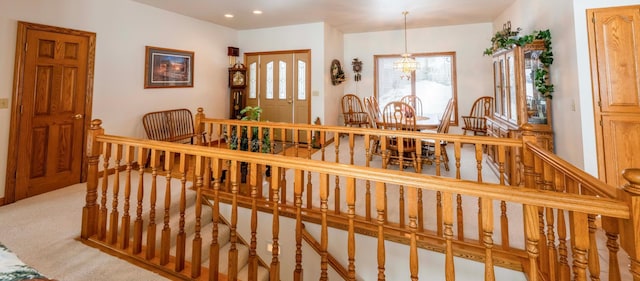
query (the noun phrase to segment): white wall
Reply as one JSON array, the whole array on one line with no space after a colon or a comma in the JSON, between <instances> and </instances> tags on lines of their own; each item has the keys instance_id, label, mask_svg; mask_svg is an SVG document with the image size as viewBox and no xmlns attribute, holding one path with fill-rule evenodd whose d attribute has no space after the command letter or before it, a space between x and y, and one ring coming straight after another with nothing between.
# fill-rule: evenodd
<instances>
[{"instance_id":1,"label":"white wall","mask_svg":"<svg viewBox=\"0 0 640 281\"><path fill-rule=\"evenodd\" d=\"M412 29L407 29L407 49L409 53L447 52L456 51L456 63L458 103L459 115L468 114L473 102L479 97L486 95L492 96L493 83L491 61L490 57L483 56L484 49L489 45L492 34L492 27L490 23ZM357 58L363 62L362 71L362 80L356 83L353 79L353 72L351 67L345 68L348 79L345 86L345 92L357 92L360 97L372 96L374 92L374 55L399 54L404 51L404 30L395 30L391 31L345 34L344 61L350 63L353 58ZM451 133L461 133L459 127L452 127Z\"/></svg>"},{"instance_id":2,"label":"white wall","mask_svg":"<svg viewBox=\"0 0 640 281\"><path fill-rule=\"evenodd\" d=\"M330 71L331 62L335 59L339 60L346 75L349 68L350 70L350 60L344 59L344 34L329 25L325 25L325 53L323 67L325 91L324 110L324 118L322 124L329 125L343 125L344 123L341 107L341 98L345 93L345 82L338 85L332 85ZM347 81L352 77L345 75Z\"/></svg>"},{"instance_id":3,"label":"white wall","mask_svg":"<svg viewBox=\"0 0 640 281\"><path fill-rule=\"evenodd\" d=\"M142 115L147 112L173 108L187 108L195 112L198 107L203 107L207 116L224 118L228 115L227 72L228 59L226 55L226 47L236 45L236 31L127 0L62 0L50 1L25 0L21 1L0 1L0 98L11 98L14 63L17 21L24 21L93 32L97 33L96 48L93 109L93 118L102 119L107 133L136 137L145 137L141 121ZM143 89L145 53L145 45L194 51L194 88ZM4 189L11 109L0 109L0 198L4 196Z\"/></svg>"},{"instance_id":4,"label":"white wall","mask_svg":"<svg viewBox=\"0 0 640 281\"><path fill-rule=\"evenodd\" d=\"M310 23L312 24L295 25L279 27L238 31L238 45L242 58L244 53L253 52L311 49L311 89L312 93L311 108L311 122L319 115L323 120L324 86L324 75L317 75L324 72L324 39L323 37L324 23Z\"/></svg>"}]
</instances>

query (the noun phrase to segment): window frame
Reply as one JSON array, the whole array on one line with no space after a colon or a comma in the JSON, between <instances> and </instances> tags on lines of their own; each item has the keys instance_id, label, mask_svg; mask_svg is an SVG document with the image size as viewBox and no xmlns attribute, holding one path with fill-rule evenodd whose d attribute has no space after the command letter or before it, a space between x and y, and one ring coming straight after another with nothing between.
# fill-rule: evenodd
<instances>
[{"instance_id":1,"label":"window frame","mask_svg":"<svg viewBox=\"0 0 640 281\"><path fill-rule=\"evenodd\" d=\"M458 126L459 122L458 113L457 84L456 54L455 50L450 52L433 52L412 54L411 57L415 59L421 57L432 57L447 56L451 57L451 75L452 97L454 101L454 110L451 121L450 126ZM379 82L380 80L378 76L379 72L379 60L382 59L394 58L401 59L401 54L387 54L385 55L374 55L374 98L379 99ZM411 94L416 96L416 77L415 71L411 73ZM398 70L398 75L401 75ZM423 100L423 103L428 102Z\"/></svg>"}]
</instances>

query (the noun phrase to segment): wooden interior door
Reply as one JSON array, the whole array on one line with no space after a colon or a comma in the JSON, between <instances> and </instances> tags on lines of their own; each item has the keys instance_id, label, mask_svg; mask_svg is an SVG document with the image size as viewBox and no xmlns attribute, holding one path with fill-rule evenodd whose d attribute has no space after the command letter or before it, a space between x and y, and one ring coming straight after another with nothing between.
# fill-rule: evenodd
<instances>
[{"instance_id":1,"label":"wooden interior door","mask_svg":"<svg viewBox=\"0 0 640 281\"><path fill-rule=\"evenodd\" d=\"M8 161L8 175L16 175L8 182L6 195L10 201L17 200L81 182L83 178L85 135L90 120L95 40L95 33L86 32L19 22L16 58L16 78L14 88L10 143L11 150Z\"/></svg>"},{"instance_id":2,"label":"wooden interior door","mask_svg":"<svg viewBox=\"0 0 640 281\"><path fill-rule=\"evenodd\" d=\"M634 167L640 167L640 158L634 157L640 149L640 6L619 7L588 10L588 23L590 56L591 64L596 127L596 138L598 157L599 177L609 184L619 187L626 183L621 174L624 169Z\"/></svg>"}]
</instances>

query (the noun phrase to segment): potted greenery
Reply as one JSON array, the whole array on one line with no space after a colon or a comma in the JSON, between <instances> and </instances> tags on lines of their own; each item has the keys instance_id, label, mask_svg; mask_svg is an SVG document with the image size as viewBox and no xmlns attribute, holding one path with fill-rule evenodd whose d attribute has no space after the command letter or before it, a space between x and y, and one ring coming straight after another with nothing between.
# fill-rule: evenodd
<instances>
[{"instance_id":1,"label":"potted greenery","mask_svg":"<svg viewBox=\"0 0 640 281\"><path fill-rule=\"evenodd\" d=\"M262 130L262 141L259 137L259 128L256 126L248 126L234 126L231 129L231 135L228 141L230 149L255 152L270 153L271 151L271 143L269 130ZM239 112L244 115L241 120L252 121L260 121L260 116L263 110L258 106L253 107L251 106L247 106ZM243 162L241 165L241 182L246 183L247 164ZM238 127L240 127L240 132L239 137L236 131ZM247 136L249 135L248 130L251 129L251 139ZM269 166L267 166L267 177L269 174Z\"/></svg>"}]
</instances>

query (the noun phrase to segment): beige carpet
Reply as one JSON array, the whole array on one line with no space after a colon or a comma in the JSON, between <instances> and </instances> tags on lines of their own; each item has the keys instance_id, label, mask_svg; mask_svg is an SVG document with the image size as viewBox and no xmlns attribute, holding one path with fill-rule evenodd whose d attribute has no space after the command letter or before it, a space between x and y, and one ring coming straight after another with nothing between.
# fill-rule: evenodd
<instances>
[{"instance_id":1,"label":"beige carpet","mask_svg":"<svg viewBox=\"0 0 640 281\"><path fill-rule=\"evenodd\" d=\"M96 249L87 246L76 240L80 233L81 209L84 205L85 184L78 184L69 187L19 201L12 204L0 207L0 241L17 254L20 259L46 276L61 281L109 281L114 280L123 281L127 280L136 281L169 280L157 274L137 267L125 261L101 252Z\"/></svg>"}]
</instances>

